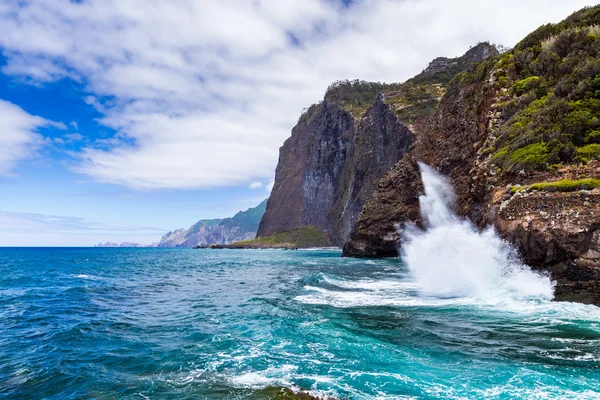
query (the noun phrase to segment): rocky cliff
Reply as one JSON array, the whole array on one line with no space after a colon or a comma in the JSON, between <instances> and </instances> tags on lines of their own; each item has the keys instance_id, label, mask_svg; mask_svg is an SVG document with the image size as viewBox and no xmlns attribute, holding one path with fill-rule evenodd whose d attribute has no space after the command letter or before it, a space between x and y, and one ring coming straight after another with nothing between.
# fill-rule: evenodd
<instances>
[{"instance_id":1,"label":"rocky cliff","mask_svg":"<svg viewBox=\"0 0 600 400\"><path fill-rule=\"evenodd\" d=\"M266 200L256 207L238 213L232 217L221 220L200 220L188 229L177 229L166 234L162 237L158 247L191 247L214 244L221 245L244 240L254 239L260 221L266 208Z\"/></svg>"},{"instance_id":2,"label":"rocky cliff","mask_svg":"<svg viewBox=\"0 0 600 400\"><path fill-rule=\"evenodd\" d=\"M274 187L268 202L266 211L258 230L257 237L263 237L312 225L327 235L332 244L340 246L346 241L366 200L371 196L380 178L406 154L414 140L414 131L418 130L422 120L432 112L439 102L451 77L476 62L498 52L487 43L482 43L467 52L464 56L454 59L435 60L423 73L403 84L387 84L357 81L336 82L329 87L322 102L312 106L301 116L290 137L281 148Z\"/></svg>"},{"instance_id":3,"label":"rocky cliff","mask_svg":"<svg viewBox=\"0 0 600 400\"><path fill-rule=\"evenodd\" d=\"M364 206L351 237L344 246L344 256L396 256L401 242L398 230L409 221L420 223L418 199L422 186L416 162L423 161L450 177L457 193L456 212L481 226L493 224L502 236L517 246L525 262L532 266L549 272L557 282L556 299L600 304L600 153L600 7L590 7L577 12L561 23L545 25L528 36L510 52L487 60L457 75L451 82L437 109L423 124L409 153L381 179L376 190Z\"/></svg>"}]
</instances>

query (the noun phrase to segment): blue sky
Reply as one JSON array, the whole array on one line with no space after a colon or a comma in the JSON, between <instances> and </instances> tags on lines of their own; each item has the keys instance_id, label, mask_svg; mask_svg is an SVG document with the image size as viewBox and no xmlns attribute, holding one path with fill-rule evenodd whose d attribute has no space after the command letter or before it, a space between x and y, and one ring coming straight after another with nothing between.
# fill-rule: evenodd
<instances>
[{"instance_id":1,"label":"blue sky","mask_svg":"<svg viewBox=\"0 0 600 400\"><path fill-rule=\"evenodd\" d=\"M555 22L593 1L447 1L443 0L357 1L314 0L296 1L131 1L1 0L0 13L0 245L87 246L103 241L155 243L166 231L187 226L202 218L226 217L253 206L267 197L276 166L279 146L286 140L302 109L321 99L327 84L342 78L400 82L418 73L436 56L458 56L483 39L510 46L542 23Z\"/></svg>"}]
</instances>

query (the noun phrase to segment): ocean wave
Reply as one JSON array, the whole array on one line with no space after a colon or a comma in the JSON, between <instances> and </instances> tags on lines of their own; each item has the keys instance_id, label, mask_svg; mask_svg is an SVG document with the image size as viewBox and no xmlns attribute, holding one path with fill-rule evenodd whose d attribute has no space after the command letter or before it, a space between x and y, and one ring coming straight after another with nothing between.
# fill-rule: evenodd
<instances>
[{"instance_id":1,"label":"ocean wave","mask_svg":"<svg viewBox=\"0 0 600 400\"><path fill-rule=\"evenodd\" d=\"M97 276L85 274L71 274L70 277L78 279L91 280L100 280L101 278Z\"/></svg>"}]
</instances>

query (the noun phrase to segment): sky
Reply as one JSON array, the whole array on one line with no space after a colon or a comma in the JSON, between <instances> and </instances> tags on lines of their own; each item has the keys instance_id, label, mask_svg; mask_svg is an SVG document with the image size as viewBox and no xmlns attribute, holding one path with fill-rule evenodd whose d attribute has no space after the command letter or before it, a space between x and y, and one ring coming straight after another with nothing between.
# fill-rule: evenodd
<instances>
[{"instance_id":1,"label":"sky","mask_svg":"<svg viewBox=\"0 0 600 400\"><path fill-rule=\"evenodd\" d=\"M89 246L104 241L149 243L158 241L165 232L190 225L200 219L227 217L258 204L270 194L279 150L304 108L321 100L329 83L343 79L401 82L419 73L433 58L459 56L481 40L512 47L527 34L546 22L557 22L594 1L576 0L457 0L272 0L174 0L94 0L0 0L0 246Z\"/></svg>"}]
</instances>

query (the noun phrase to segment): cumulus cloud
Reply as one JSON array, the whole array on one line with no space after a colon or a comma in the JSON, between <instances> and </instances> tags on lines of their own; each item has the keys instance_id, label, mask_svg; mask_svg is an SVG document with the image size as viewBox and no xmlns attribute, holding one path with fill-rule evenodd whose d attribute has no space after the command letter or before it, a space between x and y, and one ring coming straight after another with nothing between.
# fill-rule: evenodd
<instances>
[{"instance_id":1,"label":"cumulus cloud","mask_svg":"<svg viewBox=\"0 0 600 400\"><path fill-rule=\"evenodd\" d=\"M0 45L7 60L2 72L35 84L68 78L86 83L87 101L104 115L100 123L115 130L115 137L83 148L76 171L100 181L141 189L196 188L239 184L270 179L277 161L277 151L304 107L319 100L328 84L335 80L359 78L367 80L402 81L421 71L433 57L460 55L476 42L484 40L511 45L541 24L558 20L594 1L570 0L497 1L391 0L351 2L348 7L334 0L308 0L291 2L259 0L202 1L186 0L175 2L131 0L114 0L74 2L66 0L40 0L28 3L14 1L0 5Z\"/></svg>"},{"instance_id":2,"label":"cumulus cloud","mask_svg":"<svg viewBox=\"0 0 600 400\"><path fill-rule=\"evenodd\" d=\"M37 150L44 144L45 140L36 130L43 127L52 126L64 129L64 125L36 116L31 115L16 105L0 99L0 176L11 176L15 168L20 161L34 156Z\"/></svg>"},{"instance_id":3,"label":"cumulus cloud","mask_svg":"<svg viewBox=\"0 0 600 400\"><path fill-rule=\"evenodd\" d=\"M263 183L259 181L254 181L256 182L252 182L249 186L249 189L253 189L251 190L258 189L264 187L264 185Z\"/></svg>"},{"instance_id":4,"label":"cumulus cloud","mask_svg":"<svg viewBox=\"0 0 600 400\"><path fill-rule=\"evenodd\" d=\"M68 140L75 141L79 141L83 140L83 136L81 134L77 133L70 133L63 135L63 137Z\"/></svg>"}]
</instances>

